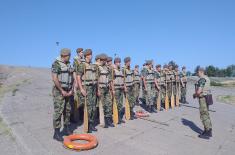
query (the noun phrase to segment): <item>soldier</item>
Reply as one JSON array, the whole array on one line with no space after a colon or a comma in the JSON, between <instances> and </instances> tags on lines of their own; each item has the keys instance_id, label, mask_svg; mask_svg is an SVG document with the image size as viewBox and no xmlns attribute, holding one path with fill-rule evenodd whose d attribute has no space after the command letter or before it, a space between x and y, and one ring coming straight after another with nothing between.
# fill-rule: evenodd
<instances>
[{"instance_id":1,"label":"soldier","mask_svg":"<svg viewBox=\"0 0 235 155\"><path fill-rule=\"evenodd\" d=\"M60 51L60 55L52 65L51 72L52 70L52 77L54 84L52 92L53 94L54 110L53 121L53 125L55 130L53 138L58 141L63 141L63 138L61 132L60 134L60 129L62 125L61 118L63 114L64 122L64 129L65 135L69 135L73 133L69 129L70 122L71 104L72 99L71 97L73 94L73 74L74 70L71 66L69 60L70 60L71 50L66 48L64 48Z\"/></svg>"},{"instance_id":2,"label":"soldier","mask_svg":"<svg viewBox=\"0 0 235 155\"><path fill-rule=\"evenodd\" d=\"M146 103L146 91L144 89L144 85L143 78L144 76L143 75L145 71L147 68L146 62L145 64L144 62L143 67L141 71L141 78L142 84L141 82L142 86L142 100L144 103L145 105Z\"/></svg>"},{"instance_id":3,"label":"soldier","mask_svg":"<svg viewBox=\"0 0 235 155\"><path fill-rule=\"evenodd\" d=\"M130 66L131 60L131 58L130 57L126 57L124 60L125 66L123 67L124 83L124 89L125 95L129 102L130 108L130 116L131 116L130 118L131 120L136 119L134 111L133 111L135 104L134 90L133 83L133 73Z\"/></svg>"},{"instance_id":4,"label":"soldier","mask_svg":"<svg viewBox=\"0 0 235 155\"><path fill-rule=\"evenodd\" d=\"M203 125L204 125L204 132L199 135L200 138L209 139L211 136L212 138L212 126L209 114L208 108L209 102L208 104L206 99L210 94L211 96L210 83L210 79L203 73L205 72L204 68L199 67L197 72L199 77L199 79L197 83L195 85L195 93L193 96L194 98L198 98L199 102L200 117Z\"/></svg>"},{"instance_id":5,"label":"soldier","mask_svg":"<svg viewBox=\"0 0 235 155\"><path fill-rule=\"evenodd\" d=\"M171 101L172 90L173 84L172 86L173 78L174 75L173 74L172 68L173 70L173 66L170 64L168 64L168 69L165 69L166 75L167 89L166 87L167 91L169 100L170 105L171 105L170 101Z\"/></svg>"},{"instance_id":6,"label":"soldier","mask_svg":"<svg viewBox=\"0 0 235 155\"><path fill-rule=\"evenodd\" d=\"M160 84L161 82L161 88L162 100L162 104L165 108L165 104L166 92L167 91L166 86L167 80L166 80L168 69L168 65L165 64L163 67L163 71L161 73Z\"/></svg>"},{"instance_id":7,"label":"soldier","mask_svg":"<svg viewBox=\"0 0 235 155\"><path fill-rule=\"evenodd\" d=\"M112 62L113 58L111 57L107 57L107 65L108 69L110 69L111 70L113 66L111 65L113 65Z\"/></svg>"},{"instance_id":8,"label":"soldier","mask_svg":"<svg viewBox=\"0 0 235 155\"><path fill-rule=\"evenodd\" d=\"M156 65L155 77L156 81L156 100L160 97L161 98L160 101L162 101L162 97L161 93L162 95L161 89L163 82L161 79L162 75L161 66L159 63L158 65ZM160 111L162 111L162 108L160 108Z\"/></svg>"},{"instance_id":9,"label":"soldier","mask_svg":"<svg viewBox=\"0 0 235 155\"><path fill-rule=\"evenodd\" d=\"M105 119L105 123L104 128L113 127L115 127L114 126L112 122L112 105L111 96L110 92L112 87L112 77L111 73L106 64L107 56L106 54L102 54L101 53L100 58L99 73L98 71L99 77L98 79L99 83L99 89L98 87L100 94L100 100L103 105Z\"/></svg>"},{"instance_id":10,"label":"soldier","mask_svg":"<svg viewBox=\"0 0 235 155\"><path fill-rule=\"evenodd\" d=\"M135 65L135 68L133 72L134 72L134 92L136 101L135 102L138 106L139 104L139 100L140 86L140 82L141 82L139 70L139 65Z\"/></svg>"},{"instance_id":11,"label":"soldier","mask_svg":"<svg viewBox=\"0 0 235 155\"><path fill-rule=\"evenodd\" d=\"M187 79L186 72L186 68L184 65L182 68L182 73L181 71L180 76L181 90L181 103L188 104L187 99L186 101L187 87Z\"/></svg>"},{"instance_id":12,"label":"soldier","mask_svg":"<svg viewBox=\"0 0 235 155\"><path fill-rule=\"evenodd\" d=\"M86 49L84 52L85 59L85 63L82 64L78 67L77 72L77 77L79 88L81 92L82 95L80 97L81 102L84 104L86 99L86 101L88 112L88 133L90 133L93 131L97 131L94 124L97 105L96 100L97 96L101 95L100 94L99 90L97 89L98 87L98 81L97 83L98 77L98 69L97 65L91 63L92 57L92 50L90 49Z\"/></svg>"},{"instance_id":13,"label":"soldier","mask_svg":"<svg viewBox=\"0 0 235 155\"><path fill-rule=\"evenodd\" d=\"M175 65L174 67L174 71L173 71L175 79L173 90L175 100L176 102L176 98L179 99L175 96L179 95L179 86L180 82L179 73L179 69L178 65Z\"/></svg>"},{"instance_id":14,"label":"soldier","mask_svg":"<svg viewBox=\"0 0 235 155\"><path fill-rule=\"evenodd\" d=\"M75 100L74 104L71 105L72 112L71 113L71 121L75 123L76 123L83 117L81 116L83 112L82 113L82 108L80 102L79 97L81 94L81 93L78 89L78 84L76 76L76 71L78 67L80 64L85 62L83 54L83 48L77 48L76 51L77 55L74 57L73 66L75 70L74 74L73 72L74 82L74 102Z\"/></svg>"},{"instance_id":15,"label":"soldier","mask_svg":"<svg viewBox=\"0 0 235 155\"><path fill-rule=\"evenodd\" d=\"M121 68L121 59L118 57L117 56L114 60L113 77L112 76L113 82L113 87L112 91L113 97L115 97L117 103L118 111L118 124L125 123L125 122L123 119L122 121L124 112L123 106L123 102L124 86L124 78Z\"/></svg>"},{"instance_id":16,"label":"soldier","mask_svg":"<svg viewBox=\"0 0 235 155\"><path fill-rule=\"evenodd\" d=\"M155 103L155 91L156 93L155 88L155 73L152 67L152 62L153 61L150 60L146 61L146 63L147 67L143 73L144 89L146 92L146 107L148 112L153 113L151 112L156 112L154 105Z\"/></svg>"}]
</instances>

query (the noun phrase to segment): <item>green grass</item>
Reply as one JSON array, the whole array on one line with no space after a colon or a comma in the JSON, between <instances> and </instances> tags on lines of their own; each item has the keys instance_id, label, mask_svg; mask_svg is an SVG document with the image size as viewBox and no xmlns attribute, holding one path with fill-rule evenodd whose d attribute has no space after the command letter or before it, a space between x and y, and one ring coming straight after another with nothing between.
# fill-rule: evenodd
<instances>
[{"instance_id":1,"label":"green grass","mask_svg":"<svg viewBox=\"0 0 235 155\"><path fill-rule=\"evenodd\" d=\"M235 96L227 95L221 95L217 97L217 100L220 102L228 104L235 105Z\"/></svg>"}]
</instances>

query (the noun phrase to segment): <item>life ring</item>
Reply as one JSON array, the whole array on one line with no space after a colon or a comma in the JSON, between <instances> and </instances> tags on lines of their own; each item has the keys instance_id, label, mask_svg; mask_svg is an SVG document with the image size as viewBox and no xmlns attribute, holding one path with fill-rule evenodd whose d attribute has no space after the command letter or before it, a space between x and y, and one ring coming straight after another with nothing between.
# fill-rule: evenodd
<instances>
[{"instance_id":1,"label":"life ring","mask_svg":"<svg viewBox=\"0 0 235 155\"><path fill-rule=\"evenodd\" d=\"M94 136L87 134L77 134L75 135L76 134L65 137L63 143L66 148L78 151L89 150L95 148L98 144L97 138ZM88 141L88 143L83 144L76 142L72 142L76 140L81 140Z\"/></svg>"},{"instance_id":2,"label":"life ring","mask_svg":"<svg viewBox=\"0 0 235 155\"><path fill-rule=\"evenodd\" d=\"M149 114L144 112L145 111L138 111L135 113L136 117L140 118L138 117L149 117Z\"/></svg>"}]
</instances>

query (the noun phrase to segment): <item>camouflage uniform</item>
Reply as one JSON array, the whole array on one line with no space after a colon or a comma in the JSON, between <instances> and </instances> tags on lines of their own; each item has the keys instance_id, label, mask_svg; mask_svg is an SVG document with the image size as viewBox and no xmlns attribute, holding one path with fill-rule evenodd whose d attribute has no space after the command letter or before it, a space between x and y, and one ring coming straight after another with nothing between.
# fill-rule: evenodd
<instances>
[{"instance_id":1,"label":"camouflage uniform","mask_svg":"<svg viewBox=\"0 0 235 155\"><path fill-rule=\"evenodd\" d=\"M82 107L80 99L81 93L79 89L78 88L75 92L74 96L74 100L77 99L77 104L79 105L72 104L71 108L72 108L71 116L71 120L75 122L78 122L78 120L81 120L83 112L83 107ZM73 66L75 70L75 72L77 72L77 68L78 70L80 64L85 62L85 59L84 58L77 55L77 56L74 57L73 62Z\"/></svg>"},{"instance_id":2,"label":"camouflage uniform","mask_svg":"<svg viewBox=\"0 0 235 155\"><path fill-rule=\"evenodd\" d=\"M162 69L160 76L160 83L161 95L162 101L161 99L162 103L162 106L165 107L164 105L165 105L166 90L166 72L163 70Z\"/></svg>"},{"instance_id":3,"label":"camouflage uniform","mask_svg":"<svg viewBox=\"0 0 235 155\"><path fill-rule=\"evenodd\" d=\"M206 102L205 96L211 94L210 87L210 80L207 76L203 76L205 77L200 78L196 84L197 89L200 88L204 91L203 92L199 97L199 105L200 117L205 130L208 131L213 128L212 127L212 126L209 114L208 107L207 103Z\"/></svg>"},{"instance_id":4,"label":"camouflage uniform","mask_svg":"<svg viewBox=\"0 0 235 155\"><path fill-rule=\"evenodd\" d=\"M86 102L88 111L88 120L90 125L92 124L93 126L96 113L97 101L96 103L97 95L97 87L98 73L98 69L97 65L85 62L86 63L80 64L77 70L77 75L79 75L81 76L83 88L85 89L87 94L86 98ZM85 98L82 94L80 97L80 100L83 105L85 102Z\"/></svg>"},{"instance_id":5,"label":"camouflage uniform","mask_svg":"<svg viewBox=\"0 0 235 155\"><path fill-rule=\"evenodd\" d=\"M169 70L169 71L166 72L166 76L167 88L166 87L169 100L169 104L171 100L172 88L172 81L171 81L173 76L173 72Z\"/></svg>"},{"instance_id":6,"label":"camouflage uniform","mask_svg":"<svg viewBox=\"0 0 235 155\"><path fill-rule=\"evenodd\" d=\"M111 81L112 80L110 71L108 70L107 66L99 66L99 86L100 94L101 94L100 96L100 100L103 105L104 109L104 114L106 118L111 118L112 116L112 104L110 92L110 88L109 85Z\"/></svg>"},{"instance_id":7,"label":"camouflage uniform","mask_svg":"<svg viewBox=\"0 0 235 155\"><path fill-rule=\"evenodd\" d=\"M159 88L161 89L161 72L155 71L155 77L158 83ZM157 87L156 89L156 102L159 96L160 98L161 96L160 91L162 90L157 90ZM162 100L162 99L161 98L161 100Z\"/></svg>"},{"instance_id":8,"label":"camouflage uniform","mask_svg":"<svg viewBox=\"0 0 235 155\"><path fill-rule=\"evenodd\" d=\"M113 80L115 92L115 97L117 105L118 111L119 121L119 125L122 119L123 113L124 115L123 106L123 102L124 86L124 78L122 70L117 68L114 68L113 72L114 76L113 74Z\"/></svg>"},{"instance_id":9,"label":"camouflage uniform","mask_svg":"<svg viewBox=\"0 0 235 155\"><path fill-rule=\"evenodd\" d=\"M133 82L133 73L131 69L126 67L126 65L123 69L123 73L125 81L125 86L126 84L127 91L126 95L130 105L130 110L133 116L133 109L135 105L134 89Z\"/></svg>"},{"instance_id":10,"label":"camouflage uniform","mask_svg":"<svg viewBox=\"0 0 235 155\"><path fill-rule=\"evenodd\" d=\"M57 128L61 128L61 118L63 114L64 121L64 125L69 125L70 123L71 104L73 100L72 99L71 97L63 97L61 93L56 86L53 86L52 95L53 93L54 110L53 121L53 125L55 129ZM73 74L74 70L71 66L70 63L65 64L61 59L59 56L53 64L51 70L53 71L51 72L58 75L58 78L60 83L63 90L69 92L71 89L72 91L73 81Z\"/></svg>"},{"instance_id":11,"label":"camouflage uniform","mask_svg":"<svg viewBox=\"0 0 235 155\"><path fill-rule=\"evenodd\" d=\"M155 82L154 84L155 76L154 72L151 68L147 68L143 73L144 76L146 81L146 90L147 88L146 93L146 105L149 109L150 111L151 107L152 106L153 106L155 102Z\"/></svg>"},{"instance_id":12,"label":"camouflage uniform","mask_svg":"<svg viewBox=\"0 0 235 155\"><path fill-rule=\"evenodd\" d=\"M181 86L180 84L181 88L181 101L182 103L186 103L186 99L187 89L187 79L186 72L181 72L180 74Z\"/></svg>"},{"instance_id":13,"label":"camouflage uniform","mask_svg":"<svg viewBox=\"0 0 235 155\"><path fill-rule=\"evenodd\" d=\"M138 103L139 101L140 86L140 81L141 81L139 72L137 71L133 71L134 73L134 92L135 102Z\"/></svg>"},{"instance_id":14,"label":"camouflage uniform","mask_svg":"<svg viewBox=\"0 0 235 155\"><path fill-rule=\"evenodd\" d=\"M144 88L143 76L144 77L143 75L146 71L147 69L145 65L141 71L142 81L142 98L144 103L146 104L146 95L147 97L146 92Z\"/></svg>"}]
</instances>

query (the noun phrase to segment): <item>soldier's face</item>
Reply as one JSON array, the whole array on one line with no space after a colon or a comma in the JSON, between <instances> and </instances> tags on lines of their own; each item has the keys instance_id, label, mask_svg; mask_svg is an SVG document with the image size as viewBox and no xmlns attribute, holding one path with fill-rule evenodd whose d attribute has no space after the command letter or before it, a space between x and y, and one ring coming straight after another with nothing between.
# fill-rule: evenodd
<instances>
[{"instance_id":1,"label":"soldier's face","mask_svg":"<svg viewBox=\"0 0 235 155\"><path fill-rule=\"evenodd\" d=\"M107 62L108 65L111 66L112 65L112 61Z\"/></svg>"},{"instance_id":2,"label":"soldier's face","mask_svg":"<svg viewBox=\"0 0 235 155\"><path fill-rule=\"evenodd\" d=\"M202 77L204 73L202 71L198 71L198 76L201 77Z\"/></svg>"},{"instance_id":3,"label":"soldier's face","mask_svg":"<svg viewBox=\"0 0 235 155\"><path fill-rule=\"evenodd\" d=\"M184 72L186 72L186 69L181 70Z\"/></svg>"},{"instance_id":4,"label":"soldier's face","mask_svg":"<svg viewBox=\"0 0 235 155\"><path fill-rule=\"evenodd\" d=\"M161 71L161 68L159 67L158 66L157 71Z\"/></svg>"},{"instance_id":5,"label":"soldier's face","mask_svg":"<svg viewBox=\"0 0 235 155\"><path fill-rule=\"evenodd\" d=\"M92 55L87 55L86 58L87 61L90 62L91 62L92 58Z\"/></svg>"},{"instance_id":6,"label":"soldier's face","mask_svg":"<svg viewBox=\"0 0 235 155\"><path fill-rule=\"evenodd\" d=\"M64 60L63 61L67 63L67 61L68 63L70 59L70 55L63 55L60 57Z\"/></svg>"},{"instance_id":7,"label":"soldier's face","mask_svg":"<svg viewBox=\"0 0 235 155\"><path fill-rule=\"evenodd\" d=\"M126 64L126 66L130 67L130 63L132 62L128 61Z\"/></svg>"},{"instance_id":8,"label":"soldier's face","mask_svg":"<svg viewBox=\"0 0 235 155\"><path fill-rule=\"evenodd\" d=\"M107 63L106 62L105 60L100 60L101 65L103 66Z\"/></svg>"},{"instance_id":9,"label":"soldier's face","mask_svg":"<svg viewBox=\"0 0 235 155\"><path fill-rule=\"evenodd\" d=\"M83 51L82 51L77 54L81 57L83 57Z\"/></svg>"},{"instance_id":10,"label":"soldier's face","mask_svg":"<svg viewBox=\"0 0 235 155\"><path fill-rule=\"evenodd\" d=\"M115 65L118 67L120 67L121 63L119 62L115 62Z\"/></svg>"}]
</instances>

